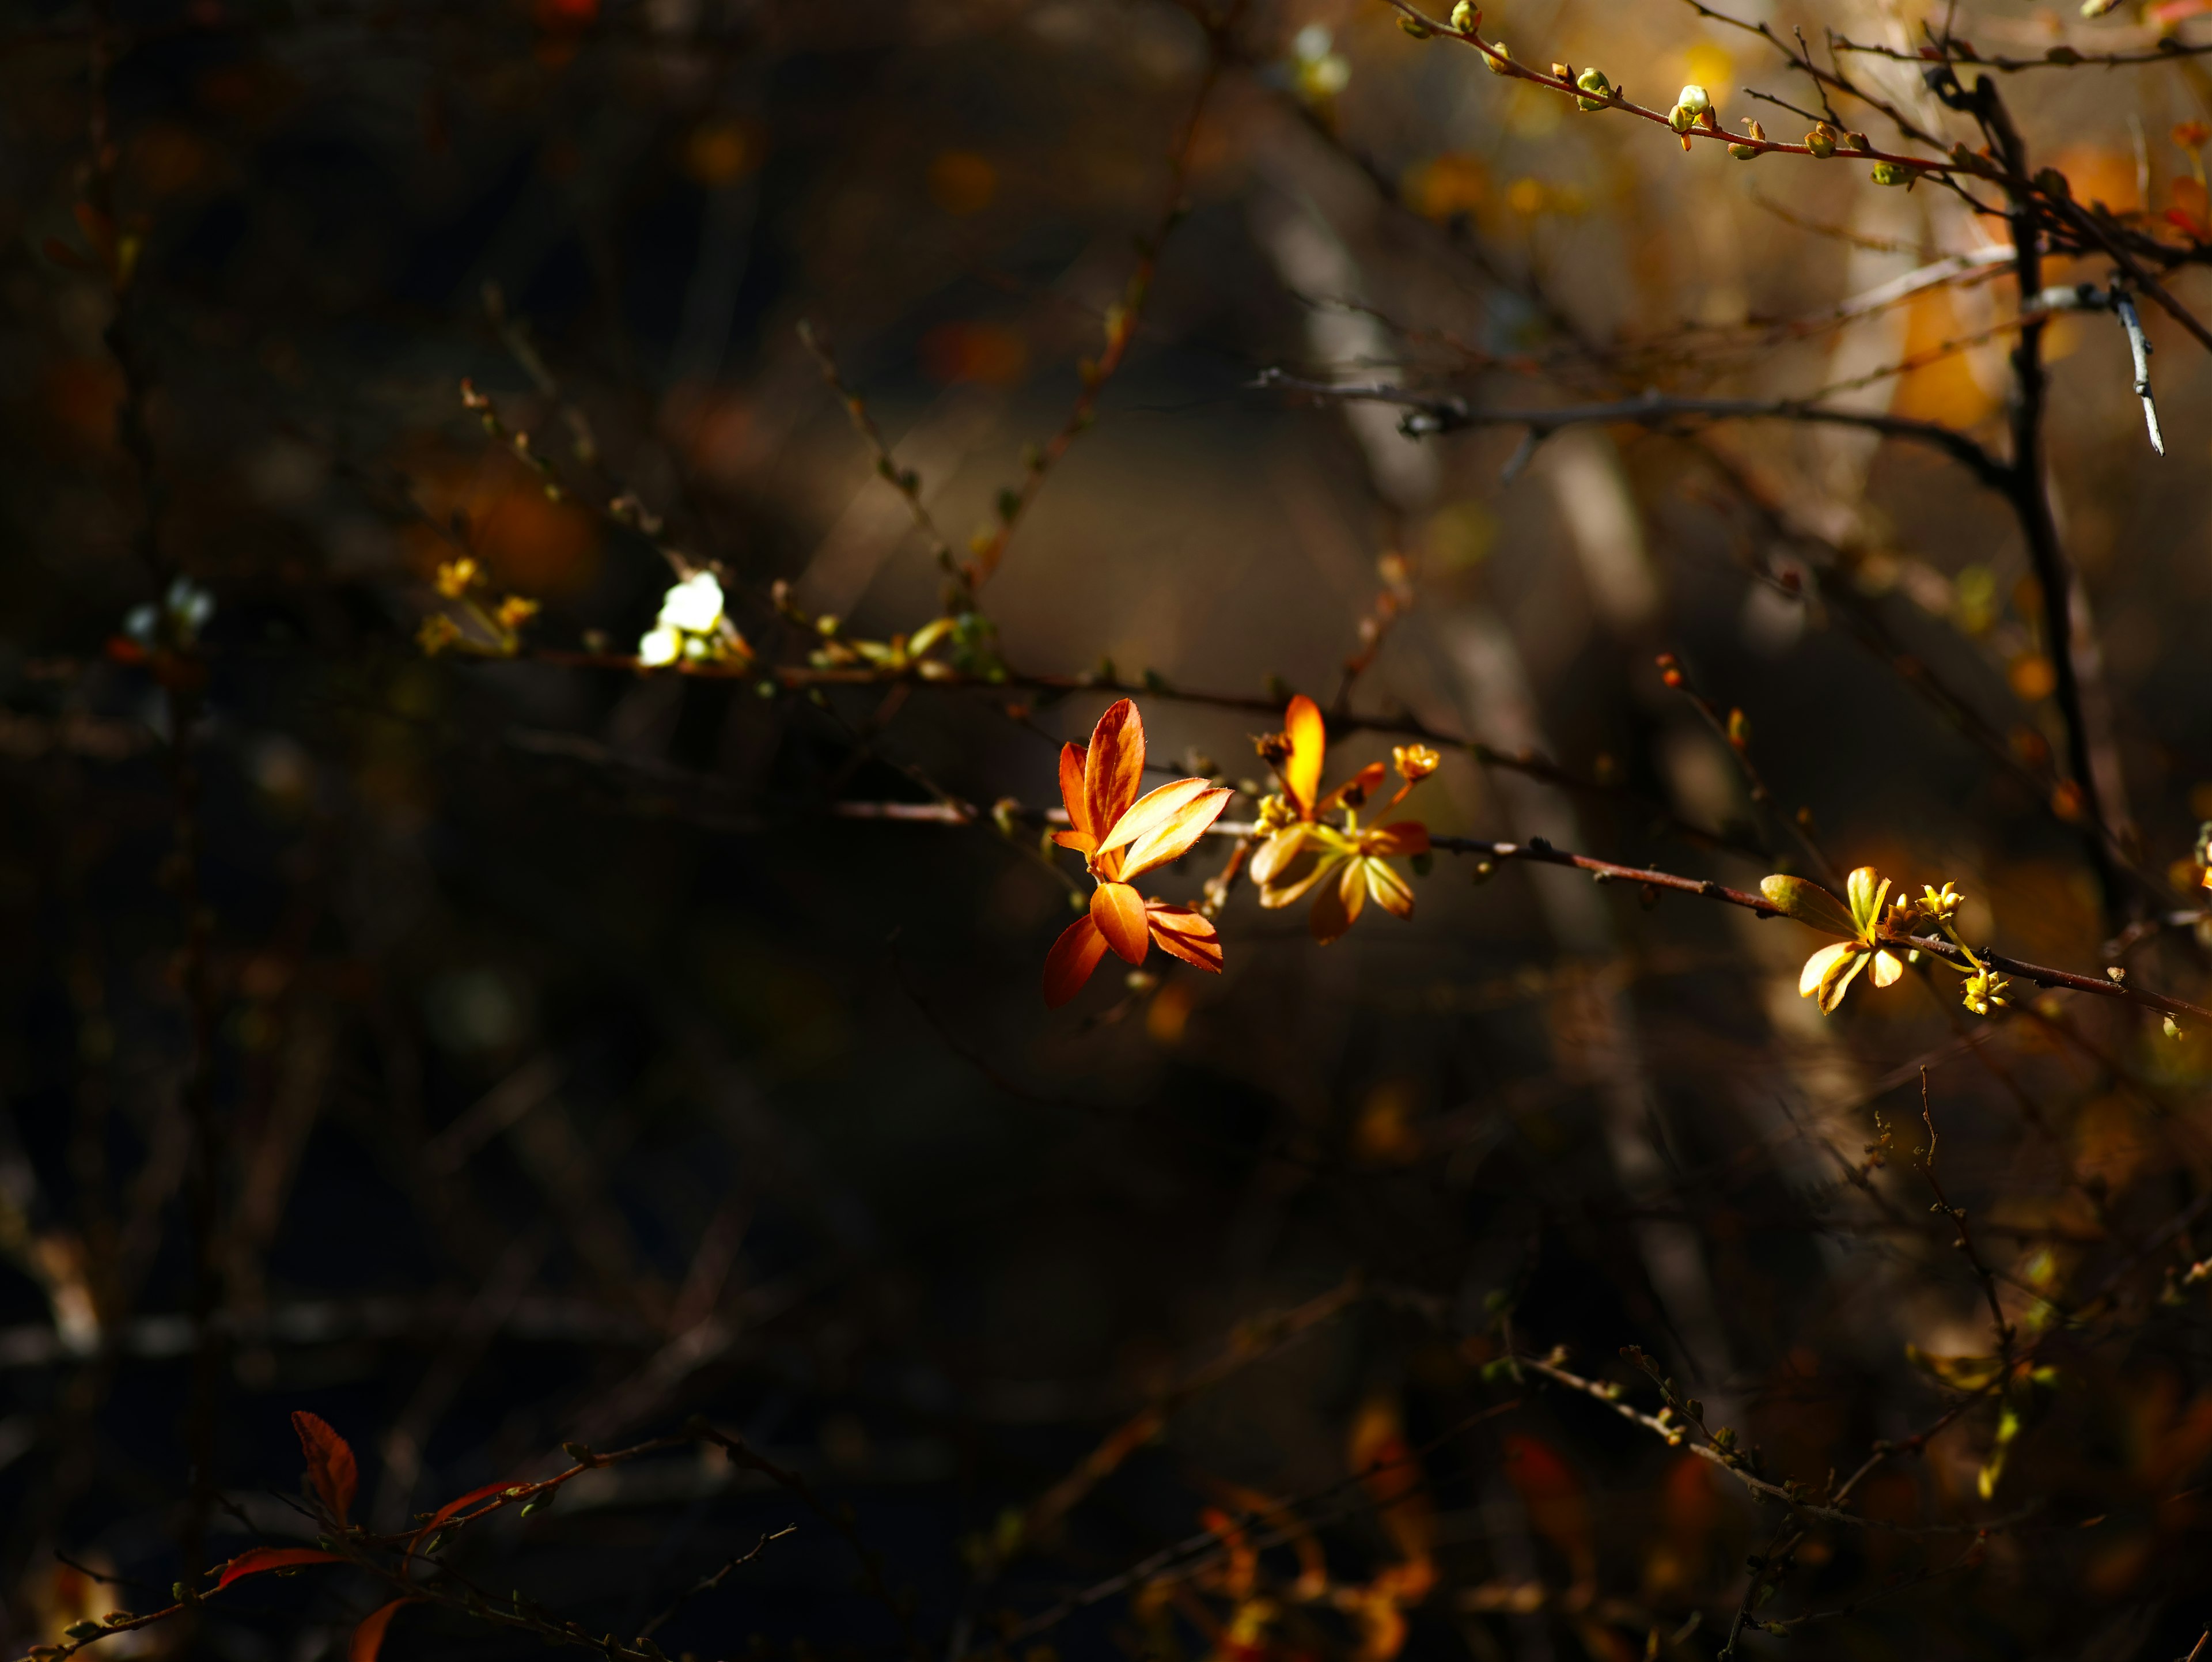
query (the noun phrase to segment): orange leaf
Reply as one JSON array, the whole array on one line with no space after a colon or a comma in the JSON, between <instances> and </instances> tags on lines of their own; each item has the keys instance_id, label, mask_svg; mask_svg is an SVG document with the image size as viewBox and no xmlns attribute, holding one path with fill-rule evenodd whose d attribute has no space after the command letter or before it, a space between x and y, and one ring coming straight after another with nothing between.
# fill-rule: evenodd
<instances>
[{"instance_id":1,"label":"orange leaf","mask_svg":"<svg viewBox=\"0 0 2212 1662\"><path fill-rule=\"evenodd\" d=\"M1121 815L1100 842L1099 849L1102 853L1131 844L1177 815L1190 801L1207 790L1207 781L1187 777L1160 787L1144 795Z\"/></svg>"},{"instance_id":2,"label":"orange leaf","mask_svg":"<svg viewBox=\"0 0 2212 1662\"><path fill-rule=\"evenodd\" d=\"M313 1491L333 1518L341 1524L346 1522L357 1489L357 1463L348 1442L316 1414L295 1410L290 1418L307 1460L307 1476Z\"/></svg>"},{"instance_id":3,"label":"orange leaf","mask_svg":"<svg viewBox=\"0 0 2212 1662\"><path fill-rule=\"evenodd\" d=\"M2197 240L2212 240L2212 201L2208 201L2207 187L2192 178L2175 179L2171 186L2169 207L2164 217Z\"/></svg>"},{"instance_id":4,"label":"orange leaf","mask_svg":"<svg viewBox=\"0 0 2212 1662\"><path fill-rule=\"evenodd\" d=\"M1090 917L1120 957L1133 964L1141 963L1148 948L1149 938L1144 901L1136 890L1121 882L1101 882L1091 897Z\"/></svg>"},{"instance_id":5,"label":"orange leaf","mask_svg":"<svg viewBox=\"0 0 2212 1662\"><path fill-rule=\"evenodd\" d=\"M1534 1438L1516 1435L1505 1439L1506 1475L1525 1505L1534 1531L1560 1551L1568 1562L1578 1584L1594 1578L1595 1564L1591 1522L1581 1483L1559 1454Z\"/></svg>"},{"instance_id":6,"label":"orange leaf","mask_svg":"<svg viewBox=\"0 0 2212 1662\"><path fill-rule=\"evenodd\" d=\"M1285 731L1291 750L1280 771L1285 788L1304 817L1310 818L1315 809L1326 748L1325 724L1317 705L1309 697L1301 694L1291 699L1285 714Z\"/></svg>"},{"instance_id":7,"label":"orange leaf","mask_svg":"<svg viewBox=\"0 0 2212 1662\"><path fill-rule=\"evenodd\" d=\"M392 1600L367 1616L355 1629L349 1646L348 1662L376 1662L388 1627L400 1608L413 1600L402 1598Z\"/></svg>"},{"instance_id":8,"label":"orange leaf","mask_svg":"<svg viewBox=\"0 0 2212 1662\"><path fill-rule=\"evenodd\" d=\"M1232 794L1227 788L1203 791L1133 843L1122 860L1121 876L1131 878L1181 857L1209 828L1225 807ZM1203 787L1204 781L1188 782Z\"/></svg>"},{"instance_id":9,"label":"orange leaf","mask_svg":"<svg viewBox=\"0 0 2212 1662\"><path fill-rule=\"evenodd\" d=\"M1223 952L1214 924L1203 915L1189 908L1155 900L1146 903L1146 916L1152 939L1170 955L1209 972L1220 973L1223 963Z\"/></svg>"},{"instance_id":10,"label":"orange leaf","mask_svg":"<svg viewBox=\"0 0 2212 1662\"><path fill-rule=\"evenodd\" d=\"M1146 743L1141 719L1133 702L1125 697L1109 708L1097 722L1085 761L1085 787L1087 827L1099 837L1109 831L1136 800L1141 785Z\"/></svg>"},{"instance_id":11,"label":"orange leaf","mask_svg":"<svg viewBox=\"0 0 2212 1662\"><path fill-rule=\"evenodd\" d=\"M1355 798L1363 803L1383 782L1387 770L1382 763L1375 762L1360 770L1353 777L1341 784L1319 805L1319 811L1327 811Z\"/></svg>"},{"instance_id":12,"label":"orange leaf","mask_svg":"<svg viewBox=\"0 0 2212 1662\"><path fill-rule=\"evenodd\" d=\"M1088 818L1085 788L1086 747L1071 743L1063 746L1059 765L1059 782L1064 806L1074 831L1095 846L1096 834ZM1063 846L1081 846L1072 843Z\"/></svg>"},{"instance_id":13,"label":"orange leaf","mask_svg":"<svg viewBox=\"0 0 2212 1662\"><path fill-rule=\"evenodd\" d=\"M340 1555L314 1548L254 1548L232 1559L219 1568L217 1592L244 1577L276 1570L315 1563L341 1563L347 1562Z\"/></svg>"},{"instance_id":14,"label":"orange leaf","mask_svg":"<svg viewBox=\"0 0 2212 1662\"><path fill-rule=\"evenodd\" d=\"M1364 852L1380 855L1413 855L1426 852L1431 846L1430 835L1425 825L1419 821L1407 820L1379 826L1368 832L1363 839Z\"/></svg>"},{"instance_id":15,"label":"orange leaf","mask_svg":"<svg viewBox=\"0 0 2212 1662\"><path fill-rule=\"evenodd\" d=\"M1044 974L1044 997L1048 1008L1056 1008L1068 1001L1085 984L1107 950L1106 938L1087 913L1064 930L1048 955Z\"/></svg>"}]
</instances>

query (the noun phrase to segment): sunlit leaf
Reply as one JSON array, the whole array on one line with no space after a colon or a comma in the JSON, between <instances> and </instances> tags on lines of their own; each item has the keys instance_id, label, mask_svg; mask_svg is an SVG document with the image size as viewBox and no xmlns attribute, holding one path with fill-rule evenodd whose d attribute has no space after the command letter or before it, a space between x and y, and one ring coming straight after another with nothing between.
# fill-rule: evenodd
<instances>
[{"instance_id":1,"label":"sunlit leaf","mask_svg":"<svg viewBox=\"0 0 2212 1662\"><path fill-rule=\"evenodd\" d=\"M1131 878L1179 858L1204 835L1226 806L1232 794L1227 788L1205 791L1131 844L1123 861L1122 874Z\"/></svg>"},{"instance_id":2,"label":"sunlit leaf","mask_svg":"<svg viewBox=\"0 0 2212 1662\"><path fill-rule=\"evenodd\" d=\"M1205 794L1210 787L1205 779L1186 778L1162 786L1142 796L1122 814L1100 841L1101 852L1129 846L1175 818L1194 800Z\"/></svg>"},{"instance_id":3,"label":"sunlit leaf","mask_svg":"<svg viewBox=\"0 0 2212 1662\"><path fill-rule=\"evenodd\" d=\"M1070 742L1063 746L1059 760L1059 782L1064 807L1074 831L1095 846L1096 834L1089 817L1085 784L1087 748ZM1066 846L1083 846L1071 843Z\"/></svg>"},{"instance_id":4,"label":"sunlit leaf","mask_svg":"<svg viewBox=\"0 0 2212 1662\"><path fill-rule=\"evenodd\" d=\"M1304 816L1310 817L1315 810L1326 749L1326 727L1317 705L1309 697L1300 694L1291 700L1285 714L1285 731L1291 751L1279 770L1285 791Z\"/></svg>"},{"instance_id":5,"label":"sunlit leaf","mask_svg":"<svg viewBox=\"0 0 2212 1662\"><path fill-rule=\"evenodd\" d=\"M1821 886L1800 877L1777 874L1763 879L1759 889L1767 901L1784 915L1831 934L1848 935L1856 933L1849 913L1837 898Z\"/></svg>"},{"instance_id":6,"label":"sunlit leaf","mask_svg":"<svg viewBox=\"0 0 2212 1662\"><path fill-rule=\"evenodd\" d=\"M1203 915L1189 908L1155 900L1146 903L1146 916L1152 940L1172 956L1212 973L1220 973L1223 963L1222 949L1214 924Z\"/></svg>"},{"instance_id":7,"label":"sunlit leaf","mask_svg":"<svg viewBox=\"0 0 2212 1662\"><path fill-rule=\"evenodd\" d=\"M1131 964L1141 963L1146 953L1150 939L1144 902L1135 889L1119 882L1101 882L1092 893L1089 916L1114 952Z\"/></svg>"}]
</instances>

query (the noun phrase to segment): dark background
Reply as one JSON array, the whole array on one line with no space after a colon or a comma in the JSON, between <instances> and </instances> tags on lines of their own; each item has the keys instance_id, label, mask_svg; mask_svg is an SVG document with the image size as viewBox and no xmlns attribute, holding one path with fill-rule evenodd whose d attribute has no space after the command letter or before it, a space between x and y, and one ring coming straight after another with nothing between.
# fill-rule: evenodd
<instances>
[{"instance_id":1,"label":"dark background","mask_svg":"<svg viewBox=\"0 0 2212 1662\"><path fill-rule=\"evenodd\" d=\"M1224 1634L1238 1603L1216 1568L1149 1602L1116 1595L1031 1634L1020 1622L1201 1529L1229 1484L1304 1503L1335 1592L1279 1613L1267 1654L1361 1655L1355 1594L1407 1551L1408 1519L1438 1568L1405 1653L1711 1656L1769 1528L1732 1484L1595 1404L1484 1369L1507 1340L1626 1381L1625 1343L1665 1364L1760 1444L1771 1475L1849 1471L1875 1439L1904 1437L1947 1400L1904 1360L1988 1348L1987 1320L1903 1158L1844 1181L1875 1113L1917 1147L1917 1062L1932 1061L1944 1170L2021 1310L2136 1272L2120 1313L2057 1341L1996 1497L1974 1493L1994 1417L1982 1409L1863 1497L1891 1522L1958 1524L2039 1510L1943 1579L1959 1538L1838 1531L1802 1555L1789 1613L1913 1584L1860 1614L1750 1644L1818 1655L2158 1656L2186 1649L2209 1607L2198 1484L2212 1450L2203 1296L2128 1256L2211 1181L2207 1036L2082 1000L2003 1022L1985 1044L1943 979L1855 992L1826 1022L1795 997L1802 955L1819 943L1678 898L1442 860L1407 924L1373 913L1326 949L1238 892L1218 983L1177 971L1046 1014L1042 954L1068 913L1031 831L854 822L831 803L1051 801L1054 750L1109 700L968 686L821 698L573 660L625 654L669 581L653 542L597 510L619 487L729 575L734 615L757 645L802 662L761 597L774 579L865 636L908 630L934 612L939 579L794 326L824 331L956 544L1065 416L1102 315L1177 193L1171 162L1207 54L1196 23L1170 5L720 3L15 5L0 25L0 1589L10 1644L161 1601L204 1512L207 1559L312 1532L295 1493L303 1407L351 1440L363 1516L395 1528L464 1488L556 1469L564 1438L614 1448L706 1415L848 1505L917 1631L946 1657L1259 1653ZM2152 320L2171 455L2152 459L2106 319L2067 319L2051 438L2059 505L2098 626L2118 812L2148 874L2116 915L2051 810L2059 734L2017 533L1999 504L1932 454L1773 431L1563 441L1510 483L1516 433L1424 447L1249 384L1259 368L1382 370L1488 387L1505 404L1641 390L1803 393L1981 326L1983 289L1885 314L1889 334L1772 329L1986 234L1924 192L1906 204L1778 158L1727 173L1610 122L1561 126L1555 111L1405 38L1380 6L1252 4L1226 35L1175 227L1130 360L1023 524L985 604L1018 669L1158 673L1170 690L1328 699L1378 588L1376 559L1409 556L1412 610L1358 684L1356 707L1524 748L1604 786L1577 794L1462 754L1415 800L1437 832L1525 837L1754 886L1778 860L1671 835L1668 815L1795 850L1653 666L1671 649L1723 709L1741 707L1783 811L1809 810L1838 863L1970 892L1970 937L2090 973L2120 962L2185 997L2205 965L2184 918L2116 957L2127 917L2191 909L2197 819L2211 812L2212 377L2180 332ZM482 1532L465 1561L486 1585L634 1633L681 1590L778 1526L797 1531L659 1635L671 1653L899 1652L838 1532L790 1493L690 1450L580 1482L549 1515ZM2196 63L2007 82L2083 197L2156 205L2191 164L2166 130L2206 101ZM1531 58L1598 53L1616 79L1782 84L1745 40L1682 9L1530 2L1493 21ZM342 1652L367 1585L336 1574L248 1584L102 1653L300 1661ZM439 562L472 551L508 590L543 601L514 662L416 644ZM2002 359L1966 353L1878 384L1882 406L1999 441ZM1141 696L1155 761L1250 779L1261 714ZM1164 1433L1038 1541L990 1543L1118 1425L1170 1392ZM183 573L215 599L191 653L152 663L113 642ZM403 1615L389 1655L503 1653L535 1642ZM462 406L464 377L571 487L559 502ZM1297 30L1320 23L1352 73L1335 97L1302 97ZM1416 1501L1347 1483L1382 1437L1418 1450ZM100 202L142 250L119 299L76 204ZM226 1337L196 1374L194 1241L207 1243ZM1358 1296L1301 1337L1246 1326L1358 1279ZM1989 47L2060 36L2010 5L1958 26ZM1243 1342L1251 1364L1186 1398L1175 1389ZM1917 692L1901 657L1955 689L1967 722ZM1385 754L1389 739L1344 735L1329 777ZM1162 881L1180 899L1215 866L1201 855Z\"/></svg>"}]
</instances>

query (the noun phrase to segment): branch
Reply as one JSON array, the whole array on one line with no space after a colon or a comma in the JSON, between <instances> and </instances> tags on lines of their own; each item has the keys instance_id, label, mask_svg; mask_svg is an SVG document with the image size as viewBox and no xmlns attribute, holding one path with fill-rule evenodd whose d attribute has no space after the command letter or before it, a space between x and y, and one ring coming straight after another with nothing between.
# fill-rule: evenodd
<instances>
[{"instance_id":1,"label":"branch","mask_svg":"<svg viewBox=\"0 0 2212 1662\"><path fill-rule=\"evenodd\" d=\"M1946 61L1990 68L2007 73L2044 69L2066 69L2092 66L2112 68L2161 63L2212 53L2212 43L2188 45L2169 38L2161 38L2154 49L2133 52L2084 53L2069 46L2057 45L2039 58L2020 58L1978 54L1954 38L1946 42L1948 59L1932 58L1924 51L1909 52L1883 45L1858 43L1841 36L1832 36L1830 44L1836 50L1918 64Z\"/></svg>"},{"instance_id":2,"label":"branch","mask_svg":"<svg viewBox=\"0 0 2212 1662\"><path fill-rule=\"evenodd\" d=\"M1521 426L1537 441L1567 426L1592 423L1629 423L1658 428L1680 420L1772 419L1852 427L1935 447L1966 466L1984 486L2002 494L2009 488L2008 471L2002 462L1971 438L1939 423L1877 413L1833 409L1804 399L1769 400L1672 397L1650 391L1639 398L1599 404L1543 408L1484 409L1456 395L1427 394L1382 383L1334 384L1298 379L1272 368L1263 371L1253 384L1342 400L1393 404L1408 410L1400 427L1411 438L1482 426Z\"/></svg>"},{"instance_id":3,"label":"branch","mask_svg":"<svg viewBox=\"0 0 2212 1662\"><path fill-rule=\"evenodd\" d=\"M1741 907L1764 919L1785 915L1764 896L1657 869L1635 868L1559 849L1540 837L1517 843L1450 836L1431 836L1431 847L1438 851L1471 855L1487 866L1516 860L1588 871L1596 881L1634 884L1648 890L1672 892ZM2212 1024L2212 1009L2106 977L2089 977L1984 950L1978 954L1979 965L2041 987L2118 1000L2166 1014ZM999 818L1043 825L1066 825L1065 811L1026 809L1008 800L988 812L965 804L840 803L832 811L842 817L902 820L911 823L966 825ZM1903 952L1925 953L1965 971L1978 967L1961 947L1941 937L1905 934L1880 930L1875 944ZM1262 834L1258 822L1215 822L1204 835L1213 837L1250 838Z\"/></svg>"},{"instance_id":4,"label":"branch","mask_svg":"<svg viewBox=\"0 0 2212 1662\"><path fill-rule=\"evenodd\" d=\"M1754 154L1780 153L1832 161L1886 161L1926 177L1947 178L1954 169L1954 162L1868 148L1850 149L1834 145L1825 155L1803 143L1792 144L1731 133L1717 125L1693 124L1686 130L1675 128L1666 113L1630 102L1616 89L1600 96L1579 87L1571 76L1546 73L1520 62L1501 49L1482 40L1474 27L1462 32L1424 14L1405 0L1382 1L1427 35L1454 40L1482 54L1493 72L1551 88L1580 101L1580 107L1611 108L1664 127L1679 136L1686 148L1692 138L1704 138ZM1840 76L1814 70L1815 76L1884 112L1911 139L1933 145L1936 141L1882 101L1866 94ZM1753 27L1690 1L1700 15L1747 28ZM1762 23L1754 29L1786 52Z\"/></svg>"}]
</instances>

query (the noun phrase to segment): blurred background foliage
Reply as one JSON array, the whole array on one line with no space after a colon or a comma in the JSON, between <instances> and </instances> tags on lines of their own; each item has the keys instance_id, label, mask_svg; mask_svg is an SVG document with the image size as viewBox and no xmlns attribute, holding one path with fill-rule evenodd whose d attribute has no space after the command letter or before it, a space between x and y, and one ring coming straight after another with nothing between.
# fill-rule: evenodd
<instances>
[{"instance_id":1,"label":"blurred background foliage","mask_svg":"<svg viewBox=\"0 0 2212 1662\"><path fill-rule=\"evenodd\" d=\"M762 695L744 679L645 675L605 661L647 626L668 569L637 529L600 510L621 489L757 593L781 580L871 638L933 616L941 580L795 326L811 319L956 543L1023 477L1165 209L1183 210L1125 362L984 592L999 650L1021 670L1158 679L1141 697L1156 760L1262 779L1250 740L1273 719L1177 700L1179 688L1329 703L1379 594L1404 594L1352 703L1557 760L1589 788L1565 791L1462 754L1425 790L1437 831L1553 842L1749 887L1800 804L1838 864L1964 887L1963 930L2003 950L2183 995L2205 985L2191 841L2212 812L2212 374L2184 336L2153 316L2169 455L2150 454L2108 317L2051 326L2053 495L2094 622L2107 813L2142 880L2103 894L2061 790L2051 647L2021 539L2000 501L1927 451L1794 427L1577 429L1509 470L1520 435L1401 439L1389 411L1344 411L1253 386L1263 368L1479 391L1515 405L1637 394L1839 397L2002 443L2010 301L2000 282L1937 285L1839 322L1832 314L1903 274L2002 239L1936 191L1771 156L1749 166L1565 102L1409 38L1376 3L1258 0L1201 18L1141 0L24 0L0 27L0 1573L10 1644L146 1605L197 1550L216 1559L301 1524L288 1413L313 1408L364 1463L362 1516L392 1528L563 1439L596 1446L713 1416L854 1509L915 1628L948 1662L1001 1645L1009 1655L1711 1656L1777 1518L1722 1472L1575 1395L1492 1367L1509 1343L1634 1382L1634 1343L1761 1450L1769 1476L1815 1483L1937 1421L1955 1393L1938 1366L1990 1350L1990 1323L1908 1154L1922 1141L1919 1067L1942 1134L1942 1167L2015 1319L2088 1311L2007 1410L1985 1401L1866 1483L1859 1504L1887 1522L1966 1533L1815 1531L1765 1616L1840 1610L1759 1653L2124 1658L2179 1654L2211 1616L2202 1485L2212 1403L2192 1207L2212 1187L2212 1030L2167 1040L2125 1007L2023 998L2008 1020L1974 1025L1914 977L1827 1020L1796 995L1810 937L1787 922L1443 858L1407 924L1373 916L1326 949L1237 893L1221 980L1103 977L1048 1019L1036 994L1067 892L1025 832L850 820L833 801L1051 801L1054 752L1106 696L1012 687ZM670 1653L897 1653L842 1543L791 1497L705 1455L599 1473L551 1513L471 1543L471 1574L575 1614L594 1635L636 1625L768 1529L801 1524L662 1635ZM2212 113L2204 59L2005 79L2039 159L2087 199L2152 216L2203 206L2201 155L2170 133ZM1486 30L1530 62L1595 62L1644 101L1695 81L1733 121L1754 87L1802 100L1772 52L1686 5L1510 0ZM272 1587L104 1652L313 1662L366 1608L343 1579ZM438 565L464 551L540 603L524 657L490 661L416 648ZM2094 22L2014 0L1977 0L1953 26L1989 54L2191 40L2191 7ZM113 642L180 575L214 608L183 667ZM1856 0L1744 11L1908 49L1926 9ZM1209 1549L1173 1574L1110 1581L1163 1547L1297 1502L1252 1562ZM1778 813L1655 667L1662 648L1723 709L1740 709ZM571 487L550 498L462 405L465 377ZM489 1654L498 1636L424 1617L392 1654ZM1079 1505L1046 1502L1131 1415ZM220 1313L210 1352L192 1318L198 1249ZM1935 110L1908 64L1865 66L1916 110ZM1252 1323L1348 1288L1294 1334ZM1333 777L1389 740L1340 734Z\"/></svg>"}]
</instances>

